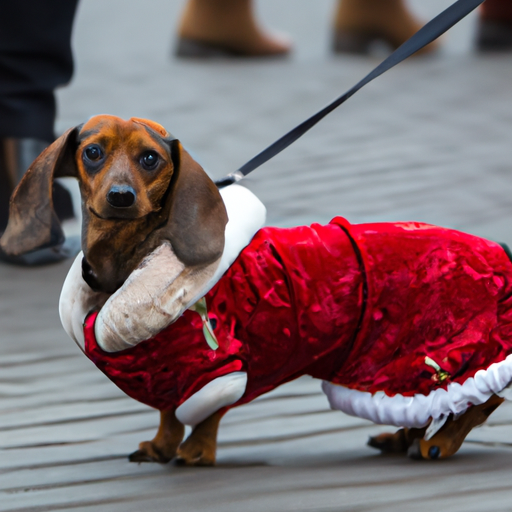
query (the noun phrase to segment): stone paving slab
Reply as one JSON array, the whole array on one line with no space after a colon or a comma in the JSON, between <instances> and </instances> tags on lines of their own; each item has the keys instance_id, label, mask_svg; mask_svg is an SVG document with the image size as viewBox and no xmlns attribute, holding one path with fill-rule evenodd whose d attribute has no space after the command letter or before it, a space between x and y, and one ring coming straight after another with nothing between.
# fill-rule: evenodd
<instances>
[{"instance_id":1,"label":"stone paving slab","mask_svg":"<svg viewBox=\"0 0 512 512\"><path fill-rule=\"evenodd\" d=\"M159 414L124 396L86 359L61 330L57 310L58 296L69 262L48 267L25 269L0 265L0 511L93 510L112 511L261 511L424 511L441 508L452 511L510 510L512 404L501 406L485 427L475 430L456 457L439 463L420 463L399 457L382 457L364 445L368 436L387 429L330 411L316 381L302 378L226 415L219 434L219 468L207 469L128 463L126 457L139 441L153 437ZM492 238L511 241L509 223L512 213L511 194L512 56L480 57L471 52L474 15L445 36L443 50L438 57L410 60L370 85L286 151L245 181L268 206L268 224L285 226L327 220L340 214L352 221L420 220L459 228ZM73 84L59 92L60 132L98 113L146 117L159 121L184 142L215 178L232 171L288 130L353 85L379 61L373 58L333 57L328 50L331 0L262 0L257 6L265 23L293 34L297 50L290 60L201 63L179 62L170 56L176 18L182 3L168 0L82 0L75 30L76 74ZM428 18L449 4L446 0L412 1L417 13Z\"/></svg>"}]
</instances>

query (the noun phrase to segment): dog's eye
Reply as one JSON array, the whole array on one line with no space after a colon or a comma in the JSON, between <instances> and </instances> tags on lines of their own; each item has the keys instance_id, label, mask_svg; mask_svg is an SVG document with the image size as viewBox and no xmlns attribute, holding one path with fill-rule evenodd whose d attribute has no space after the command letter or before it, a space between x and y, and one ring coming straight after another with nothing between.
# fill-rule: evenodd
<instances>
[{"instance_id":1,"label":"dog's eye","mask_svg":"<svg viewBox=\"0 0 512 512\"><path fill-rule=\"evenodd\" d=\"M85 148L83 154L85 159L95 163L102 159L103 157L103 153L101 149L98 145L92 145Z\"/></svg>"},{"instance_id":2,"label":"dog's eye","mask_svg":"<svg viewBox=\"0 0 512 512\"><path fill-rule=\"evenodd\" d=\"M155 169L159 162L159 157L157 153L153 151L148 151L144 153L143 153L140 159L140 162L143 168L147 170L151 170Z\"/></svg>"}]
</instances>

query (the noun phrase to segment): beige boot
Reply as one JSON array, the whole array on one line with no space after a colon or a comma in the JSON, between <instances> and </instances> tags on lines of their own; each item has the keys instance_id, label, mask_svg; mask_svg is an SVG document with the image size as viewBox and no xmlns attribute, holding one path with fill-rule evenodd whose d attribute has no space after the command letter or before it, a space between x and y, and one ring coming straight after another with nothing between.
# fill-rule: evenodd
<instances>
[{"instance_id":1,"label":"beige boot","mask_svg":"<svg viewBox=\"0 0 512 512\"><path fill-rule=\"evenodd\" d=\"M176 53L179 57L253 56L281 56L289 53L291 46L290 42L286 37L267 34L259 25L254 16L252 0L188 0L183 12L179 28L179 37Z\"/></svg>"},{"instance_id":2,"label":"beige boot","mask_svg":"<svg viewBox=\"0 0 512 512\"><path fill-rule=\"evenodd\" d=\"M386 43L394 50L402 44L423 26L411 13L407 8L403 0L339 0L335 14L333 50L338 53L369 53L373 44L380 41ZM425 53L434 50L437 46L435 42L427 46L418 53Z\"/></svg>"}]
</instances>

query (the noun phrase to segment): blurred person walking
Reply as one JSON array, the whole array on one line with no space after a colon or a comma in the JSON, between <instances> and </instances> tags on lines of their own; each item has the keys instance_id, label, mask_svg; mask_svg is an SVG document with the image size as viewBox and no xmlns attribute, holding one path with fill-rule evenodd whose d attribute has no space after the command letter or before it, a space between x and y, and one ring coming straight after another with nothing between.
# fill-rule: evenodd
<instances>
[{"instance_id":1,"label":"blurred person walking","mask_svg":"<svg viewBox=\"0 0 512 512\"><path fill-rule=\"evenodd\" d=\"M512 51L512 2L509 0L486 0L481 8L479 21L477 29L476 45L478 50L484 52Z\"/></svg>"},{"instance_id":2,"label":"blurred person walking","mask_svg":"<svg viewBox=\"0 0 512 512\"><path fill-rule=\"evenodd\" d=\"M0 235L7 225L9 197L25 171L42 150L55 139L54 126L56 111L55 89L69 81L73 71L73 64L70 40L74 16L78 0L1 0L0 5ZM62 221L73 216L73 208L69 192L56 183L53 191L56 211Z\"/></svg>"},{"instance_id":3,"label":"blurred person walking","mask_svg":"<svg viewBox=\"0 0 512 512\"><path fill-rule=\"evenodd\" d=\"M0 235L7 225L9 197L25 171L42 150L55 139L54 128L56 113L55 89L71 80L73 69L71 46L71 33L78 0L0 0ZM253 0L187 0L178 27L177 55L181 57L252 56L283 56L290 53L292 46L290 39L267 31L256 20ZM338 53L369 53L375 41L384 41L394 50L418 30L421 24L408 8L405 0L337 0L333 24L333 50ZM512 2L508 0L487 0L481 9L478 29L477 46L480 50L512 50ZM74 216L70 193L56 182L53 190L56 213L62 221ZM435 42L421 51L428 52L435 48Z\"/></svg>"},{"instance_id":4,"label":"blurred person walking","mask_svg":"<svg viewBox=\"0 0 512 512\"><path fill-rule=\"evenodd\" d=\"M254 15L253 0L188 0L183 11L179 25L176 53L180 57L197 57L204 58L224 56L253 57L285 56L290 53L292 46L291 40L284 36L270 33L261 27ZM402 44L423 25L411 12L405 0L338 0L335 7L333 29L332 48L335 53L350 53L365 54L370 53L375 42L384 42L393 50ZM476 42L478 50L485 51L503 51L512 50L512 2L508 0L487 0L480 10ZM427 53L438 47L435 41L420 52Z\"/></svg>"},{"instance_id":5,"label":"blurred person walking","mask_svg":"<svg viewBox=\"0 0 512 512\"><path fill-rule=\"evenodd\" d=\"M338 0L335 11L333 38L333 51L337 53L354 53L365 54L370 53L373 45L380 42L388 45L391 50L395 50L421 28L423 24L414 16L408 8L405 0ZM417 53L428 53L436 48L437 43L432 43Z\"/></svg>"},{"instance_id":6,"label":"blurred person walking","mask_svg":"<svg viewBox=\"0 0 512 512\"><path fill-rule=\"evenodd\" d=\"M178 30L178 38L176 53L179 57L200 57L237 56L242 57L283 56L289 53L292 45L290 39L284 36L270 33L263 29L255 18L253 0L188 0L183 11ZM334 52L368 53L374 41L384 41L393 49L401 45L421 27L421 23L414 17L406 5L405 0L338 0L335 10L333 48ZM424 52L434 48L431 44Z\"/></svg>"},{"instance_id":7,"label":"blurred person walking","mask_svg":"<svg viewBox=\"0 0 512 512\"><path fill-rule=\"evenodd\" d=\"M291 42L287 37L270 33L264 30L256 20L252 0L188 0L184 7L178 29L178 38L176 54L180 57L252 56L257 57L287 55L291 49Z\"/></svg>"}]
</instances>

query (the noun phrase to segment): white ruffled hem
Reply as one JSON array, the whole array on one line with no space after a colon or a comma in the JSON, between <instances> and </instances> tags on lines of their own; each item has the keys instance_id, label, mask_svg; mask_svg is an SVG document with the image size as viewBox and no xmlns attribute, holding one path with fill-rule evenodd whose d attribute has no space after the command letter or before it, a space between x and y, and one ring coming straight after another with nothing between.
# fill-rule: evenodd
<instances>
[{"instance_id":1,"label":"white ruffled hem","mask_svg":"<svg viewBox=\"0 0 512 512\"><path fill-rule=\"evenodd\" d=\"M325 381L322 385L322 389L327 396L332 409L340 410L350 415L364 418L379 424L395 425L400 427L419 428L426 426L432 420L436 420L451 413L458 415L462 414L472 405L484 404L494 393L512 401L512 389L508 388L512 380L512 354L499 363L494 363L485 370L479 370L474 377L467 379L463 384L451 383L444 389L437 389L432 391L427 395L418 394L411 397L407 397L400 395L388 396L383 392L372 393L351 389Z\"/></svg>"}]
</instances>

